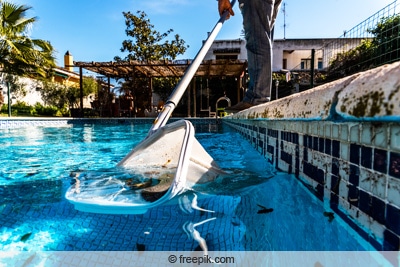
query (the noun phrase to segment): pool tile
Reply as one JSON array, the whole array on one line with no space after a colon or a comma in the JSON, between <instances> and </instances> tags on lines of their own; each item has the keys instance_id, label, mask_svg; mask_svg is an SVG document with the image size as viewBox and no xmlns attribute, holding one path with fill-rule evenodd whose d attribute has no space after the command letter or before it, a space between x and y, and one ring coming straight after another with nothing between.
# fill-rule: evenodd
<instances>
[{"instance_id":1,"label":"pool tile","mask_svg":"<svg viewBox=\"0 0 400 267\"><path fill-rule=\"evenodd\" d=\"M376 127L374 131L375 136L374 141L375 146L382 147L380 148L385 148L388 146L387 131L387 127L383 124L379 126L379 128Z\"/></svg>"},{"instance_id":2,"label":"pool tile","mask_svg":"<svg viewBox=\"0 0 400 267\"><path fill-rule=\"evenodd\" d=\"M366 124L361 125L362 128L361 133L361 143L364 145L371 145L372 137L372 129L370 124L364 123Z\"/></svg>"},{"instance_id":3,"label":"pool tile","mask_svg":"<svg viewBox=\"0 0 400 267\"><path fill-rule=\"evenodd\" d=\"M344 161L340 159L336 159L339 163L339 172L338 176L344 181L348 182L350 173L350 163L346 161Z\"/></svg>"},{"instance_id":4,"label":"pool tile","mask_svg":"<svg viewBox=\"0 0 400 267\"><path fill-rule=\"evenodd\" d=\"M360 171L359 167L352 164L350 164L349 182L353 185L357 187L359 186L359 181Z\"/></svg>"},{"instance_id":5,"label":"pool tile","mask_svg":"<svg viewBox=\"0 0 400 267\"><path fill-rule=\"evenodd\" d=\"M400 240L399 236L395 234L391 231L389 230L385 230L384 233L383 251L397 251L400 246ZM399 261L398 258L397 260ZM397 265L392 265L395 266Z\"/></svg>"},{"instance_id":6,"label":"pool tile","mask_svg":"<svg viewBox=\"0 0 400 267\"><path fill-rule=\"evenodd\" d=\"M322 201L324 197L324 186L322 184L318 184L315 189L316 193L316 196Z\"/></svg>"},{"instance_id":7,"label":"pool tile","mask_svg":"<svg viewBox=\"0 0 400 267\"><path fill-rule=\"evenodd\" d=\"M399 178L400 180L400 153L391 152L390 154L389 169L389 175L394 176L392 177Z\"/></svg>"},{"instance_id":8,"label":"pool tile","mask_svg":"<svg viewBox=\"0 0 400 267\"><path fill-rule=\"evenodd\" d=\"M388 164L387 159L387 151L379 149L374 149L374 164L373 166L374 170L378 171L385 174L387 173L387 168Z\"/></svg>"},{"instance_id":9,"label":"pool tile","mask_svg":"<svg viewBox=\"0 0 400 267\"><path fill-rule=\"evenodd\" d=\"M375 173L370 171L369 169L361 168L360 167L359 183L359 187L364 190L368 192L371 192L372 178L375 174Z\"/></svg>"},{"instance_id":10,"label":"pool tile","mask_svg":"<svg viewBox=\"0 0 400 267\"><path fill-rule=\"evenodd\" d=\"M308 148L313 149L313 136L309 135L306 137L308 138L307 142L308 144Z\"/></svg>"},{"instance_id":11,"label":"pool tile","mask_svg":"<svg viewBox=\"0 0 400 267\"><path fill-rule=\"evenodd\" d=\"M343 160L349 161L350 159L350 147L349 143L345 142L341 142L340 145L340 158Z\"/></svg>"},{"instance_id":12,"label":"pool tile","mask_svg":"<svg viewBox=\"0 0 400 267\"><path fill-rule=\"evenodd\" d=\"M332 145L332 156L338 158L340 157L340 142L336 140L333 140Z\"/></svg>"},{"instance_id":13,"label":"pool tile","mask_svg":"<svg viewBox=\"0 0 400 267\"><path fill-rule=\"evenodd\" d=\"M354 164L359 165L360 161L360 146L356 144L350 144L350 162Z\"/></svg>"},{"instance_id":14,"label":"pool tile","mask_svg":"<svg viewBox=\"0 0 400 267\"><path fill-rule=\"evenodd\" d=\"M371 215L371 198L370 194L369 194L363 190L359 190L359 201L358 205L359 209L365 213L365 214L370 215Z\"/></svg>"},{"instance_id":15,"label":"pool tile","mask_svg":"<svg viewBox=\"0 0 400 267\"><path fill-rule=\"evenodd\" d=\"M339 184L339 196L344 199L347 199L348 201L349 189L349 183L348 185L345 181L341 180Z\"/></svg>"},{"instance_id":16,"label":"pool tile","mask_svg":"<svg viewBox=\"0 0 400 267\"><path fill-rule=\"evenodd\" d=\"M319 184L324 185L325 183L325 172L321 169L317 168L317 171L316 180Z\"/></svg>"},{"instance_id":17,"label":"pool tile","mask_svg":"<svg viewBox=\"0 0 400 267\"><path fill-rule=\"evenodd\" d=\"M297 144L298 146L299 144L299 139L300 141L299 134L297 133L292 133L292 137L293 143Z\"/></svg>"},{"instance_id":18,"label":"pool tile","mask_svg":"<svg viewBox=\"0 0 400 267\"><path fill-rule=\"evenodd\" d=\"M312 142L312 148L313 150L318 151L319 139L317 136L314 136Z\"/></svg>"},{"instance_id":19,"label":"pool tile","mask_svg":"<svg viewBox=\"0 0 400 267\"><path fill-rule=\"evenodd\" d=\"M335 158L332 158L331 173L336 176L339 176L339 172L340 168L339 160Z\"/></svg>"},{"instance_id":20,"label":"pool tile","mask_svg":"<svg viewBox=\"0 0 400 267\"><path fill-rule=\"evenodd\" d=\"M399 236L400 236L400 209L396 207L389 204L388 203L387 208L385 224L387 227L389 229Z\"/></svg>"},{"instance_id":21,"label":"pool tile","mask_svg":"<svg viewBox=\"0 0 400 267\"><path fill-rule=\"evenodd\" d=\"M325 151L325 139L321 137L318 142L319 143L318 146L318 151L322 153L326 152Z\"/></svg>"},{"instance_id":22,"label":"pool tile","mask_svg":"<svg viewBox=\"0 0 400 267\"><path fill-rule=\"evenodd\" d=\"M383 199L387 198L387 188L388 176L384 174L373 172L375 171L371 171L371 174L369 178L370 180L371 186L371 190L370 190L373 195L379 197Z\"/></svg>"},{"instance_id":23,"label":"pool tile","mask_svg":"<svg viewBox=\"0 0 400 267\"><path fill-rule=\"evenodd\" d=\"M325 138L331 138L331 124L325 124L324 134Z\"/></svg>"},{"instance_id":24,"label":"pool tile","mask_svg":"<svg viewBox=\"0 0 400 267\"><path fill-rule=\"evenodd\" d=\"M304 147L303 152L303 159L306 163L308 160L308 148Z\"/></svg>"},{"instance_id":25,"label":"pool tile","mask_svg":"<svg viewBox=\"0 0 400 267\"><path fill-rule=\"evenodd\" d=\"M330 190L334 193L337 194L339 193L340 181L339 177L338 177L335 175L331 175L330 178L331 182L330 186Z\"/></svg>"},{"instance_id":26,"label":"pool tile","mask_svg":"<svg viewBox=\"0 0 400 267\"><path fill-rule=\"evenodd\" d=\"M339 139L339 125L337 124L333 124L332 127L332 138L337 139Z\"/></svg>"},{"instance_id":27,"label":"pool tile","mask_svg":"<svg viewBox=\"0 0 400 267\"><path fill-rule=\"evenodd\" d=\"M400 125L391 125L390 130L390 145L391 149L396 150L394 151L400 152Z\"/></svg>"},{"instance_id":28,"label":"pool tile","mask_svg":"<svg viewBox=\"0 0 400 267\"><path fill-rule=\"evenodd\" d=\"M370 218L370 222L369 226L372 232L370 237L368 241L372 244L372 242L376 242L378 244L380 243L376 240L383 240L384 238L384 234L383 234L386 229L386 227L382 224L375 220L371 220ZM374 247L377 247L375 246L377 245L373 244ZM382 247L382 244L380 244L380 247Z\"/></svg>"},{"instance_id":29,"label":"pool tile","mask_svg":"<svg viewBox=\"0 0 400 267\"><path fill-rule=\"evenodd\" d=\"M325 150L325 154L330 155L331 155L331 139L325 139L325 146L324 144Z\"/></svg>"},{"instance_id":30,"label":"pool tile","mask_svg":"<svg viewBox=\"0 0 400 267\"><path fill-rule=\"evenodd\" d=\"M388 202L399 207L400 207L400 180L396 178L393 178L389 177L388 179L388 183L391 185L387 188L387 198Z\"/></svg>"},{"instance_id":31,"label":"pool tile","mask_svg":"<svg viewBox=\"0 0 400 267\"><path fill-rule=\"evenodd\" d=\"M372 148L370 147L361 146L361 165L366 168L371 169L372 165Z\"/></svg>"},{"instance_id":32,"label":"pool tile","mask_svg":"<svg viewBox=\"0 0 400 267\"><path fill-rule=\"evenodd\" d=\"M374 196L371 196L371 217L375 220L382 224L386 223L385 222L385 214L386 206L385 202L378 198Z\"/></svg>"},{"instance_id":33,"label":"pool tile","mask_svg":"<svg viewBox=\"0 0 400 267\"><path fill-rule=\"evenodd\" d=\"M303 146L307 148L308 146L308 135L303 135Z\"/></svg>"},{"instance_id":34,"label":"pool tile","mask_svg":"<svg viewBox=\"0 0 400 267\"><path fill-rule=\"evenodd\" d=\"M350 204L353 205L358 206L359 202L359 189L355 186L351 184L349 184L348 187L349 187L348 196L347 198Z\"/></svg>"},{"instance_id":35,"label":"pool tile","mask_svg":"<svg viewBox=\"0 0 400 267\"><path fill-rule=\"evenodd\" d=\"M330 198L330 208L336 212L339 202L339 196L336 194L331 193Z\"/></svg>"},{"instance_id":36,"label":"pool tile","mask_svg":"<svg viewBox=\"0 0 400 267\"><path fill-rule=\"evenodd\" d=\"M340 128L340 140L343 141L348 141L349 133L349 129L346 125L342 125Z\"/></svg>"},{"instance_id":37,"label":"pool tile","mask_svg":"<svg viewBox=\"0 0 400 267\"><path fill-rule=\"evenodd\" d=\"M320 123L316 121L314 121L310 123L311 127L311 134L317 136L318 136L319 133Z\"/></svg>"},{"instance_id":38,"label":"pool tile","mask_svg":"<svg viewBox=\"0 0 400 267\"><path fill-rule=\"evenodd\" d=\"M349 141L355 143L359 143L360 131L358 122L357 124L353 125L350 126L350 132ZM347 134L346 136L348 136Z\"/></svg>"}]
</instances>

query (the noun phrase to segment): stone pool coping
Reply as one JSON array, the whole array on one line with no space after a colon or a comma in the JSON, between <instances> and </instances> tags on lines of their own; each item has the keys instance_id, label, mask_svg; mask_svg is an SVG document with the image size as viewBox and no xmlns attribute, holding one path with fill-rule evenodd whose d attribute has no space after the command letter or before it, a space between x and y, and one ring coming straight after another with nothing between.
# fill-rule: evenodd
<instances>
[{"instance_id":1,"label":"stone pool coping","mask_svg":"<svg viewBox=\"0 0 400 267\"><path fill-rule=\"evenodd\" d=\"M279 120L319 120L342 121L389 121L400 122L400 61L363 72L358 73L327 84L274 101L261 105L256 106L224 118L227 119L239 119L246 120L250 119Z\"/></svg>"}]
</instances>

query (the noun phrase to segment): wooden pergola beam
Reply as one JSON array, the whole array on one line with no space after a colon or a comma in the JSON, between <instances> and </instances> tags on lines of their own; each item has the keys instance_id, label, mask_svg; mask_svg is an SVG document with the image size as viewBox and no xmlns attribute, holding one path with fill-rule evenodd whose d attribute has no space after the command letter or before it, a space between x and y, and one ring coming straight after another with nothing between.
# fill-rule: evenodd
<instances>
[{"instance_id":1,"label":"wooden pergola beam","mask_svg":"<svg viewBox=\"0 0 400 267\"><path fill-rule=\"evenodd\" d=\"M82 81L82 68L106 76L108 79L113 78L124 78L140 73L148 78L161 77L182 77L191 63L191 60L176 60L172 61L168 60L144 61L130 60L132 61L114 62L74 62L74 67L79 67L80 71L81 81ZM194 76L197 77L240 77L247 68L247 60L204 60L197 70ZM80 106L82 117L83 115L83 109L82 82L80 85L81 97Z\"/></svg>"}]
</instances>

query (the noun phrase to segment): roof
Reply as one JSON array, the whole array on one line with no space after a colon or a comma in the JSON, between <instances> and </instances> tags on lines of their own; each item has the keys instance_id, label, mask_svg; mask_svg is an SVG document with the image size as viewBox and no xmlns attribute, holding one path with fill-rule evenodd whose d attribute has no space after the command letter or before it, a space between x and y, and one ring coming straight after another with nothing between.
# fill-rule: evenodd
<instances>
[{"instance_id":1,"label":"roof","mask_svg":"<svg viewBox=\"0 0 400 267\"><path fill-rule=\"evenodd\" d=\"M179 77L183 76L186 70L191 64L192 60L176 60L172 61L168 60L158 60L156 61L140 61L118 62L74 62L74 67L81 67L96 73L112 78L119 78L136 76L157 77ZM212 77L219 76L229 76L240 77L247 67L247 60L204 60L199 67L194 76Z\"/></svg>"},{"instance_id":2,"label":"roof","mask_svg":"<svg viewBox=\"0 0 400 267\"><path fill-rule=\"evenodd\" d=\"M72 77L79 79L79 73L74 72L64 69L60 67L58 67L54 68L54 70L55 74L61 76L65 78Z\"/></svg>"}]
</instances>

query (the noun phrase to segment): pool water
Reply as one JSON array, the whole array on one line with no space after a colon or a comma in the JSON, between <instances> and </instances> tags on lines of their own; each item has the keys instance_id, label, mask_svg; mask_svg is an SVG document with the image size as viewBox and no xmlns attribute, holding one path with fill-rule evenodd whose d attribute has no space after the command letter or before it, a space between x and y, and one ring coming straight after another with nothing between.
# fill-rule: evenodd
<instances>
[{"instance_id":1,"label":"pool water","mask_svg":"<svg viewBox=\"0 0 400 267\"><path fill-rule=\"evenodd\" d=\"M240 135L224 125L195 125L197 139L222 168L233 174L221 178L217 182L201 186L176 197L164 205L156 207L141 215L108 215L76 211L64 196L72 182L71 173L78 172L94 173L112 169L133 147L145 137L150 125L116 125L86 124L61 127L37 127L0 130L0 251L192 251L196 250L235 251L359 251L374 249L336 216L324 208L322 203L291 175L277 172Z\"/></svg>"}]
</instances>

